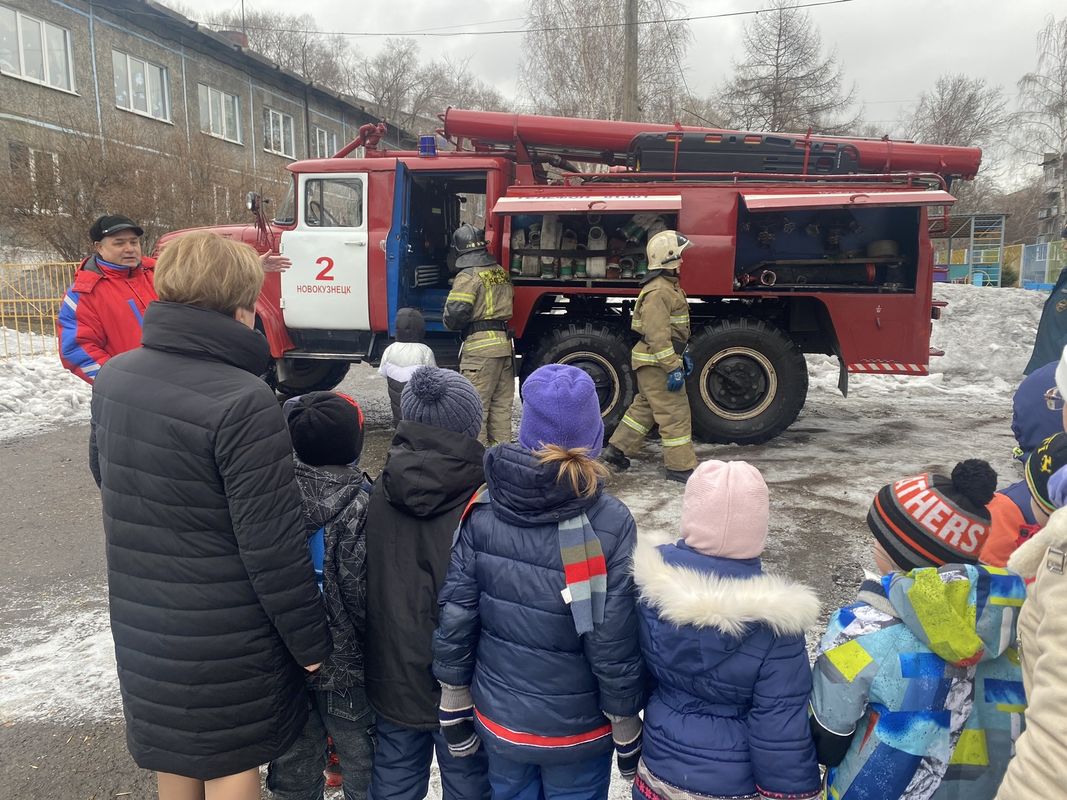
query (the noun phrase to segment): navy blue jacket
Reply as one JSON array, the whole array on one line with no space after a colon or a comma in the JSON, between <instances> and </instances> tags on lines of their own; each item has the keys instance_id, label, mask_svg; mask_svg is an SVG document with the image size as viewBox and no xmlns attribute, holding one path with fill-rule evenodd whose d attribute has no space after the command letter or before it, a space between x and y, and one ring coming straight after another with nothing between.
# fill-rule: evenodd
<instances>
[{"instance_id":1,"label":"navy blue jacket","mask_svg":"<svg viewBox=\"0 0 1067 800\"><path fill-rule=\"evenodd\" d=\"M683 794L716 797L753 797L759 791L774 797L816 797L820 789L820 778L806 710L812 682L803 632L816 621L820 605L812 590L761 572L759 559L729 560L704 555L680 543L657 546L642 540L634 557L634 572L641 599L639 606L641 650L656 685L644 714L643 752L635 787L640 795L674 800Z\"/></svg>"},{"instance_id":2,"label":"navy blue jacket","mask_svg":"<svg viewBox=\"0 0 1067 800\"><path fill-rule=\"evenodd\" d=\"M569 763L612 750L610 723L604 715L633 716L645 705L645 675L638 642L635 591L629 565L636 538L635 524L627 508L617 499L600 491L591 498L576 497L568 482L557 482L557 468L541 464L528 450L506 443L488 451L484 465L491 502L473 506L461 527L446 581L440 593L441 617L434 641L434 675L445 684L471 686L476 712L476 727L487 750L526 763ZM558 523L585 511L601 543L607 566L607 595L604 621L591 633L579 636L561 593L566 586L558 539Z\"/></svg>"},{"instance_id":3,"label":"navy blue jacket","mask_svg":"<svg viewBox=\"0 0 1067 800\"><path fill-rule=\"evenodd\" d=\"M1022 461L1048 437L1063 430L1062 412L1049 410L1044 397L1047 390L1056 386L1055 372L1059 362L1057 358L1055 362L1044 365L1029 374L1018 386L1013 398L1012 430L1018 444L1016 457Z\"/></svg>"}]
</instances>

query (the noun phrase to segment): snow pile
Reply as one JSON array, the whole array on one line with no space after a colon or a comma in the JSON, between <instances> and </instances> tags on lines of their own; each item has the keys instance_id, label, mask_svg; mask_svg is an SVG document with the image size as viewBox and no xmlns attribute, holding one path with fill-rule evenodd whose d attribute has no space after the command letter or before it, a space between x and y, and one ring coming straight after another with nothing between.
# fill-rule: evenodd
<instances>
[{"instance_id":1,"label":"snow pile","mask_svg":"<svg viewBox=\"0 0 1067 800\"><path fill-rule=\"evenodd\" d=\"M0 358L15 357L23 358L57 353L57 341L55 336L31 332L26 332L0 327Z\"/></svg>"},{"instance_id":2,"label":"snow pile","mask_svg":"<svg viewBox=\"0 0 1067 800\"><path fill-rule=\"evenodd\" d=\"M1022 376L1032 350L1046 294L1030 290L980 288L969 285L935 284L934 299L948 302L940 320L933 323L931 346L945 351L942 357L931 357L928 376L896 376L853 374L849 376L849 392L859 397L906 392L911 399L962 395L1004 398L1011 396ZM811 391L837 391L839 368L838 359L824 356L808 356Z\"/></svg>"},{"instance_id":3,"label":"snow pile","mask_svg":"<svg viewBox=\"0 0 1067 800\"><path fill-rule=\"evenodd\" d=\"M88 420L92 387L63 368L56 354L30 357L21 360L13 358L0 359L0 440L14 436L34 434L54 424L65 422L83 422Z\"/></svg>"},{"instance_id":4,"label":"snow pile","mask_svg":"<svg viewBox=\"0 0 1067 800\"><path fill-rule=\"evenodd\" d=\"M48 598L54 606L48 614L39 614L35 617L46 621L44 628L7 626L0 641L0 720L39 721L51 720L66 724L73 721L110 720L121 718L121 702L118 688L113 639L109 627L107 609L101 608L70 610L71 597ZM97 605L98 601L86 600L83 605Z\"/></svg>"}]
</instances>

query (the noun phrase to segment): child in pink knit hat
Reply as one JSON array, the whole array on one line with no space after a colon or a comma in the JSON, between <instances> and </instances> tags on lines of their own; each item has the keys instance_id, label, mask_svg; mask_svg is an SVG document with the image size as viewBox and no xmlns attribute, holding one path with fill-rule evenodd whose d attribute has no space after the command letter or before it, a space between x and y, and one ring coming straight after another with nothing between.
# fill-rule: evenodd
<instances>
[{"instance_id":1,"label":"child in pink knit hat","mask_svg":"<svg viewBox=\"0 0 1067 800\"><path fill-rule=\"evenodd\" d=\"M685 486L680 535L658 544L643 530L634 555L634 577L640 593L639 630L643 656L657 684L644 713L643 749L633 789L633 800L679 800L696 797L735 798L818 798L821 782L805 706L812 683L804 633L817 619L820 603L811 589L762 572L760 561L768 531L769 503L767 487L758 469L744 462L706 461L697 467Z\"/></svg>"}]
</instances>

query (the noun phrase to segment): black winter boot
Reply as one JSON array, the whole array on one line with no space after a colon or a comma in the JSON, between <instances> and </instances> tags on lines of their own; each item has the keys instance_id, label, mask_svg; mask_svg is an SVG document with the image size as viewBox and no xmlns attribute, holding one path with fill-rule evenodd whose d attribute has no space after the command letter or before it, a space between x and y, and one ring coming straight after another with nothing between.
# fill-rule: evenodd
<instances>
[{"instance_id":1,"label":"black winter boot","mask_svg":"<svg viewBox=\"0 0 1067 800\"><path fill-rule=\"evenodd\" d=\"M600 455L600 460L616 471L626 471L630 466L630 461L621 450L610 444L606 444L603 448Z\"/></svg>"},{"instance_id":2,"label":"black winter boot","mask_svg":"<svg viewBox=\"0 0 1067 800\"><path fill-rule=\"evenodd\" d=\"M693 473L694 469L682 470L673 470L665 467L665 476L667 480L685 484L689 478Z\"/></svg>"}]
</instances>

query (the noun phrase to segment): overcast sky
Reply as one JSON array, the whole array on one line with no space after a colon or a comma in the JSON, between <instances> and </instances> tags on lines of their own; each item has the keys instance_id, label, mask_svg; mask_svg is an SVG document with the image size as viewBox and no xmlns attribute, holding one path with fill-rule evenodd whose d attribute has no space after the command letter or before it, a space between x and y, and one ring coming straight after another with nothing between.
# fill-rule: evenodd
<instances>
[{"instance_id":1,"label":"overcast sky","mask_svg":"<svg viewBox=\"0 0 1067 800\"><path fill-rule=\"evenodd\" d=\"M1035 35L1048 15L1065 6L1046 0L855 0L837 5L809 9L827 47L835 47L847 76L854 81L867 118L890 129L901 113L944 72L961 72L1002 86L1013 96L1018 78L1035 66ZM269 9L293 13L298 9L314 16L321 30L335 32L405 32L460 24L484 30L522 27L526 0L393 0L371 3L354 3L349 0L302 0L299 5L275 0L245 0L246 9ZM423 57L469 57L474 71L509 97L517 97L522 55L522 34L492 36L418 37ZM694 94L708 95L716 90L730 73L731 61L741 57L741 33L745 17L690 22L694 40L685 63L687 83ZM694 16L760 8L763 0L687 0L687 15ZM192 15L227 6L240 9L240 0L180 0L181 8ZM383 45L382 37L350 37L355 49L371 55Z\"/></svg>"}]
</instances>

